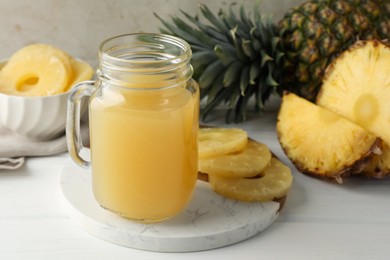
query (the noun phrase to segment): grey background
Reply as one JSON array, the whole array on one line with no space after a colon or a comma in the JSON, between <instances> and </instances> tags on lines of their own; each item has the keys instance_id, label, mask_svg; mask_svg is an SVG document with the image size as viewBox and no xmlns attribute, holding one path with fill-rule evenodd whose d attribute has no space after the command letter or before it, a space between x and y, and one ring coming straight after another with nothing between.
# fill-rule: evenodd
<instances>
[{"instance_id":1,"label":"grey background","mask_svg":"<svg viewBox=\"0 0 390 260\"><path fill-rule=\"evenodd\" d=\"M243 2L248 12L252 11L258 0L244 0L240 1L228 0L112 0L20 0L13 1L6 0L0 0L0 59L5 59L18 49L28 44L40 42L54 45L67 51L72 55L85 60L95 66L98 46L101 41L115 35L134 32L157 32L161 24L154 16L152 12L156 12L162 17L168 18L169 16L177 14L180 9L193 14L197 12L199 3L207 4L212 10L217 11L221 8L225 8L234 2ZM275 20L279 20L287 10L293 6L303 2L303 0L261 0L260 5L261 12L273 16Z\"/></svg>"}]
</instances>

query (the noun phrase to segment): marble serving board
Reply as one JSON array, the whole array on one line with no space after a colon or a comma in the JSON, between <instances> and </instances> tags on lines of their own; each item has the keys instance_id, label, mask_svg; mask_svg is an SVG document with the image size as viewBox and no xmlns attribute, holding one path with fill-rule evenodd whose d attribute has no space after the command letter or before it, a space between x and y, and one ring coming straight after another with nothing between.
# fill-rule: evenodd
<instances>
[{"instance_id":1,"label":"marble serving board","mask_svg":"<svg viewBox=\"0 0 390 260\"><path fill-rule=\"evenodd\" d=\"M104 240L123 246L145 250L163 252L184 252L208 250L233 244L249 238L261 232L273 223L279 214L280 204L274 201L263 203L246 203L228 199L216 194L211 188L207 182L198 181L193 197L188 206L182 213L175 217L159 223L145 224L129 220L116 215L102 208L96 201L93 196L91 180L91 171L79 167L69 158L63 168L60 179L60 187L64 197L65 207L69 216L89 233Z\"/></svg>"}]
</instances>

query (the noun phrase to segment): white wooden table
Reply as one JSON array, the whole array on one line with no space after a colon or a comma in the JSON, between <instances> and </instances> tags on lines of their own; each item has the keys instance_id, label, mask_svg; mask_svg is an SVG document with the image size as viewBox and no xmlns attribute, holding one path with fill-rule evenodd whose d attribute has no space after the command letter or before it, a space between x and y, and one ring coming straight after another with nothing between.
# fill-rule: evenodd
<instances>
[{"instance_id":1,"label":"white wooden table","mask_svg":"<svg viewBox=\"0 0 390 260\"><path fill-rule=\"evenodd\" d=\"M190 253L159 253L138 250L120 246L104 241L89 234L67 216L59 186L59 178L63 165L68 158L67 154L38 158L28 158L25 166L15 171L0 171L0 260L17 259L108 259L112 260L123 259L201 259L205 260L228 259L390 259L390 178L382 181L357 178L349 179L342 185L327 182L306 176L296 171L283 153L277 141L275 130L275 117L277 106L271 106L265 117L253 119L237 126L246 129L251 137L266 143L281 160L293 169L294 183L282 212L274 224L256 236L237 244L222 248L206 251ZM224 126L223 114L215 116L209 124Z\"/></svg>"}]
</instances>

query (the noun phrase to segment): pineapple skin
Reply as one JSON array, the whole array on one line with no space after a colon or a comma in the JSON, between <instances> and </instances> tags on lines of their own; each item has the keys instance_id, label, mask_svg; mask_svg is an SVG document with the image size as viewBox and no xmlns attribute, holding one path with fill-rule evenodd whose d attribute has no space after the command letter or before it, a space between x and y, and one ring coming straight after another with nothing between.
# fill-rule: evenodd
<instances>
[{"instance_id":1,"label":"pineapple skin","mask_svg":"<svg viewBox=\"0 0 390 260\"><path fill-rule=\"evenodd\" d=\"M370 178L382 179L389 175L390 175L390 148L388 144L384 142L382 146L382 152L383 153L374 155L372 159L364 169L363 168L362 175L363 175Z\"/></svg>"},{"instance_id":2,"label":"pineapple skin","mask_svg":"<svg viewBox=\"0 0 390 260\"><path fill-rule=\"evenodd\" d=\"M353 174L357 174L364 170L366 166L370 161L375 153L380 153L382 141L359 126L333 113L291 93L285 92L282 103L278 116L277 125L277 130L278 138L282 148L287 156L299 171L306 174L321 178L333 180L339 183L343 183L343 178Z\"/></svg>"}]
</instances>

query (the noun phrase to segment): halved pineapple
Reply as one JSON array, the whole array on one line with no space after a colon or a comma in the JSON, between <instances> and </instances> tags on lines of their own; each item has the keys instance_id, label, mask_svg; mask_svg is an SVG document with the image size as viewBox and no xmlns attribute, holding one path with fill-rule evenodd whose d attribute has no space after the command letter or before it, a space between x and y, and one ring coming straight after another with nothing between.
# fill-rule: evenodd
<instances>
[{"instance_id":1,"label":"halved pineapple","mask_svg":"<svg viewBox=\"0 0 390 260\"><path fill-rule=\"evenodd\" d=\"M215 175L223 177L231 178L246 177L252 177L257 175L263 171L270 163L271 157L272 156L270 151L266 145L255 141L249 140L247 145L241 152L228 154L220 156L209 158L199 160L199 171L211 175Z\"/></svg>"},{"instance_id":2,"label":"halved pineapple","mask_svg":"<svg viewBox=\"0 0 390 260\"><path fill-rule=\"evenodd\" d=\"M338 57L326 72L323 85L317 98L317 104L342 116L358 124L373 134L383 139L387 148L390 143L390 107L389 103L390 97L390 47L378 41L360 41L348 50ZM365 171L366 175L378 176L390 173L390 156L385 147L384 151L380 158L375 159Z\"/></svg>"},{"instance_id":3,"label":"halved pineapple","mask_svg":"<svg viewBox=\"0 0 390 260\"><path fill-rule=\"evenodd\" d=\"M199 143L199 158L201 159L215 157L223 155L242 151L247 144L248 136L245 130L234 128L200 128L198 137Z\"/></svg>"},{"instance_id":4,"label":"halved pineapple","mask_svg":"<svg viewBox=\"0 0 390 260\"><path fill-rule=\"evenodd\" d=\"M275 158L271 158L269 166L263 170L260 177L254 178L227 178L209 174L209 181L214 190L221 195L232 199L250 202L264 202L283 197L286 195L290 188L293 180L290 169Z\"/></svg>"},{"instance_id":5,"label":"halved pineapple","mask_svg":"<svg viewBox=\"0 0 390 260\"><path fill-rule=\"evenodd\" d=\"M71 64L69 55L53 46L41 44L34 44L21 49L14 54L0 72L0 87L4 93L19 95L36 96L44 96L62 93L69 83L73 78L73 69Z\"/></svg>"},{"instance_id":6,"label":"halved pineapple","mask_svg":"<svg viewBox=\"0 0 390 260\"><path fill-rule=\"evenodd\" d=\"M277 134L281 145L286 154L300 171L320 177L330 178L335 180L341 184L343 175L360 172L368 162L368 158L374 153L380 151L380 139L366 131L361 127L333 113L291 93L285 93L282 98L282 102L277 121Z\"/></svg>"}]
</instances>

